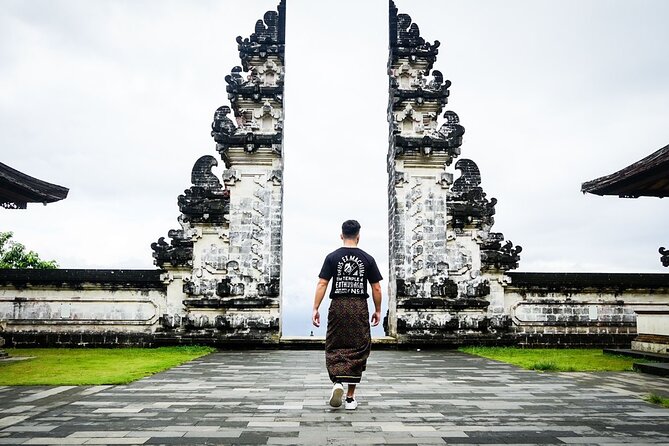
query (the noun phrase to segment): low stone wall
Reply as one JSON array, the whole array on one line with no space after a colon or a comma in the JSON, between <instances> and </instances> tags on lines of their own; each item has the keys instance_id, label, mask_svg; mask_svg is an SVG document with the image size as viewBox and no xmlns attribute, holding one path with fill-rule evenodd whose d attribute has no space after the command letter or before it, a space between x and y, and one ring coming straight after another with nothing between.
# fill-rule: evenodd
<instances>
[{"instance_id":1,"label":"low stone wall","mask_svg":"<svg viewBox=\"0 0 669 446\"><path fill-rule=\"evenodd\" d=\"M232 329L223 323L237 316L240 308L219 308L207 318L215 324L198 324L205 314L202 309L178 298L182 293L175 288L176 278L160 270L0 270L0 334L8 346L110 347L191 344L248 347L258 345L281 347L280 340L258 335L254 319L239 313L243 320ZM488 276L490 292L481 308L459 307L457 299L440 309L450 322L426 326L409 336L398 336L395 341L401 345L431 345L442 348L464 345L516 345L532 347L628 347L637 334L637 312L648 315L650 322L669 306L669 274L526 273L515 272ZM176 323L173 314L180 314Z\"/></svg>"},{"instance_id":2,"label":"low stone wall","mask_svg":"<svg viewBox=\"0 0 669 446\"><path fill-rule=\"evenodd\" d=\"M400 329L396 337L399 344L405 345L449 347L468 345L544 347L628 348L637 335L637 311L666 309L669 304L669 274L579 273L534 273L487 271L481 276L489 285L489 292L475 301L458 298L449 298L435 303L435 299L415 299L411 301L413 319L406 319L413 324L407 327L401 325L402 320L395 321Z\"/></svg>"},{"instance_id":3,"label":"low stone wall","mask_svg":"<svg viewBox=\"0 0 669 446\"><path fill-rule=\"evenodd\" d=\"M0 270L0 332L9 346L126 346L130 345L147 346L152 344L153 334L159 325L161 315L166 312L166 286L162 283L160 270L63 270Z\"/></svg>"},{"instance_id":4,"label":"low stone wall","mask_svg":"<svg viewBox=\"0 0 669 446\"><path fill-rule=\"evenodd\" d=\"M637 335L637 311L665 308L669 301L669 274L589 273L531 273L511 272L506 275L508 279L504 287L504 307L502 311L511 318L511 328L516 344L528 346L617 347L629 348L631 342Z\"/></svg>"},{"instance_id":5,"label":"low stone wall","mask_svg":"<svg viewBox=\"0 0 669 446\"><path fill-rule=\"evenodd\" d=\"M191 302L184 297L183 289L186 282L172 272L161 270L105 270L60 269L56 270L0 270L0 339L5 339L7 347L104 347L208 344L222 346L239 346L272 345L278 343L278 337L267 336L267 326L274 329L270 323L261 319L263 314L251 304L258 305L251 298L244 302L252 307L250 309L239 303L231 306L227 301L215 302Z\"/></svg>"}]
</instances>

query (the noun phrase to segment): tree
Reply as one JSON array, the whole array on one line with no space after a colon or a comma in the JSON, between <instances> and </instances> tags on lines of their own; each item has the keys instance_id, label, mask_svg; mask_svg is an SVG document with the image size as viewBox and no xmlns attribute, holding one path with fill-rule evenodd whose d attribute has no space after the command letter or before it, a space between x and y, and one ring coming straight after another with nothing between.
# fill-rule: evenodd
<instances>
[{"instance_id":1,"label":"tree","mask_svg":"<svg viewBox=\"0 0 669 446\"><path fill-rule=\"evenodd\" d=\"M23 244L11 240L13 236L13 232L0 232L0 269L20 269L24 268L39 269L54 269L59 268L55 260L46 261L40 259L38 254L33 251L27 251Z\"/></svg>"}]
</instances>

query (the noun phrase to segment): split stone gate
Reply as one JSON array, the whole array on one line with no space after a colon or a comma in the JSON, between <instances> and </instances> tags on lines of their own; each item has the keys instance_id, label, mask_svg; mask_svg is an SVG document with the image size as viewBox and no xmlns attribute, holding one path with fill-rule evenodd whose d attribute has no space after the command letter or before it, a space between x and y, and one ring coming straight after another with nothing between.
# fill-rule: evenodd
<instances>
[{"instance_id":1,"label":"split stone gate","mask_svg":"<svg viewBox=\"0 0 669 446\"><path fill-rule=\"evenodd\" d=\"M281 0L276 11L267 12L248 38L237 37L240 61L225 78L229 103L216 109L211 133L218 156L206 154L193 163L191 186L178 197L179 226L151 245L157 270L0 270L0 334L12 345L153 345L165 343L280 344L282 239L284 90L286 2ZM627 345L636 334L635 308L648 309L668 301L669 274L514 273L521 250L493 228L496 199L488 197L481 187L481 174L475 162L460 156L464 130L455 111L445 110L451 84L435 66L440 42L423 40L417 25L389 1L388 202L390 252L389 309L384 322L385 332L399 343L420 344ZM211 172L220 161L226 166L221 179Z\"/></svg>"}]
</instances>

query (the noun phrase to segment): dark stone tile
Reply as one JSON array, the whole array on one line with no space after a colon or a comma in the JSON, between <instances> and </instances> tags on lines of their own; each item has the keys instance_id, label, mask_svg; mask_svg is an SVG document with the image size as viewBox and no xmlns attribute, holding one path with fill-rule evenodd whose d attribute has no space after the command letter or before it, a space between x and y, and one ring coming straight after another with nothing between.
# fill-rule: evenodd
<instances>
[{"instance_id":1,"label":"dark stone tile","mask_svg":"<svg viewBox=\"0 0 669 446\"><path fill-rule=\"evenodd\" d=\"M558 444L561 437L599 438L612 441L669 443L669 410L644 402L640 396L650 393L669 394L669 380L631 373L559 374L526 371L506 364L448 351L373 351L358 394L360 405L357 411L334 410L324 405L330 386L324 367L324 354L319 351L273 350L220 352L125 386L113 386L92 395L82 395L85 387L66 391L30 402L19 402L23 398L46 391L49 387L15 387L0 389L0 422L17 429L0 429L3 440L40 437L60 438L84 432L130 432L135 436L150 430L187 432L202 429L218 429L229 437L154 437L146 444L266 444L272 439L301 442L303 438L320 438L324 443L370 435L402 441L416 429L415 443L420 443L420 430L444 430L465 433L462 437L443 435L449 444ZM50 432L30 432L31 427L57 425ZM22 405L32 405L32 409L15 414L10 411ZM265 427L248 426L250 422L268 422ZM297 409L281 409L284 403ZM260 406L277 406L273 409L260 409Z\"/></svg>"}]
</instances>

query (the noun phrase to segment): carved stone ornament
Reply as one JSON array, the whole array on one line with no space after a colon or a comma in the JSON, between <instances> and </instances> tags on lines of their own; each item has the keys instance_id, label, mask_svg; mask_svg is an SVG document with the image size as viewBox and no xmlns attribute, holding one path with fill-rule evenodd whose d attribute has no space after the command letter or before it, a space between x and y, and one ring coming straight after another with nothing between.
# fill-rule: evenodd
<instances>
[{"instance_id":1,"label":"carved stone ornament","mask_svg":"<svg viewBox=\"0 0 669 446\"><path fill-rule=\"evenodd\" d=\"M449 199L449 208L453 227L457 229L467 226L473 225L480 229L485 229L491 227L494 223L495 206L497 202L496 198L487 199L485 194L480 186L481 180L481 176L478 167L472 160L466 159L461 159L456 162L456 169L461 170L461 175L453 184L451 191L452 195Z\"/></svg>"},{"instance_id":2,"label":"carved stone ornament","mask_svg":"<svg viewBox=\"0 0 669 446\"><path fill-rule=\"evenodd\" d=\"M492 336L509 329L510 319L495 314L498 307L488 308L495 300L491 294L490 273L517 268L522 248L505 241L501 233L491 233L497 200L486 196L481 186L481 174L475 162L461 158L454 167L461 172L454 182L453 174L446 168L460 155L465 131L456 112L442 110L448 101L450 83L439 70L431 70L437 58L439 42L431 44L421 37L418 25L407 14L399 14L394 2L389 0L390 53L388 62L389 92L388 106L389 140L388 162L389 188L390 279L396 284L396 295L391 297L391 311L395 305L396 323L384 322L387 334L398 335L398 339L409 339L433 342L471 337L472 341Z\"/></svg>"},{"instance_id":3,"label":"carved stone ornament","mask_svg":"<svg viewBox=\"0 0 669 446\"><path fill-rule=\"evenodd\" d=\"M448 188L453 182L453 174L448 172L441 172L439 176L436 179L436 183L442 186L442 188Z\"/></svg>"},{"instance_id":4,"label":"carved stone ornament","mask_svg":"<svg viewBox=\"0 0 669 446\"><path fill-rule=\"evenodd\" d=\"M279 297L280 293L280 283L278 279L272 279L266 283L262 283L258 284L258 295L260 296L275 297Z\"/></svg>"},{"instance_id":5,"label":"carved stone ornament","mask_svg":"<svg viewBox=\"0 0 669 446\"><path fill-rule=\"evenodd\" d=\"M664 267L669 267L669 250L667 250L663 247L659 247L659 252L661 255L660 261Z\"/></svg>"},{"instance_id":6,"label":"carved stone ornament","mask_svg":"<svg viewBox=\"0 0 669 446\"><path fill-rule=\"evenodd\" d=\"M404 121L408 118L410 118L414 121L419 122L422 120L422 116L414 110L413 106L408 102L403 109L395 113L395 122L400 123Z\"/></svg>"},{"instance_id":7,"label":"carved stone ornament","mask_svg":"<svg viewBox=\"0 0 669 446\"><path fill-rule=\"evenodd\" d=\"M213 167L217 166L219 162L212 156L206 155L199 158L194 165L191 172L191 181L193 186L211 190L218 190L222 188L221 182L219 180L212 172Z\"/></svg>"},{"instance_id":8,"label":"carved stone ornament","mask_svg":"<svg viewBox=\"0 0 669 446\"><path fill-rule=\"evenodd\" d=\"M236 37L242 66L235 66L225 80L227 84L226 90L231 104L229 108L219 108L212 125L212 135L217 144L216 148L228 169L232 166L228 151L232 147L242 147L246 153L255 153L261 148L268 148L275 154L281 156L283 139L282 134L283 127L282 118L284 75L283 65L285 46L285 0L281 0L276 11L268 11L262 20L258 20L255 26L255 32L248 38ZM237 120L237 127L224 116L229 113L231 109Z\"/></svg>"},{"instance_id":9,"label":"carved stone ornament","mask_svg":"<svg viewBox=\"0 0 669 446\"><path fill-rule=\"evenodd\" d=\"M258 75L263 86L270 87L279 85L283 85L283 67L271 60L267 60L261 65L254 68L253 72Z\"/></svg>"},{"instance_id":10,"label":"carved stone ornament","mask_svg":"<svg viewBox=\"0 0 669 446\"><path fill-rule=\"evenodd\" d=\"M256 131L267 132L273 132L281 129L275 126L281 121L282 115L282 111L272 106L272 104L267 99L260 108L253 110L253 120L252 129Z\"/></svg>"},{"instance_id":11,"label":"carved stone ornament","mask_svg":"<svg viewBox=\"0 0 669 446\"><path fill-rule=\"evenodd\" d=\"M191 172L191 181L193 186L178 197L178 203L181 213L178 220L183 228L179 230L173 229L168 232L171 242L167 243L164 237L160 237L158 241L151 244L155 265L162 267L168 263L174 266L181 266L192 265L193 253L193 238L197 236L198 231L190 225L195 222L204 223L219 223L227 222L226 216L229 212L229 191L223 187L220 181L212 172L212 168L218 164L217 160L212 156L206 155L197 160Z\"/></svg>"},{"instance_id":12,"label":"carved stone ornament","mask_svg":"<svg viewBox=\"0 0 669 446\"><path fill-rule=\"evenodd\" d=\"M223 171L222 178L225 184L228 185L233 185L237 182L241 181L242 177L240 172L238 170L234 169L227 169Z\"/></svg>"},{"instance_id":13,"label":"carved stone ornament","mask_svg":"<svg viewBox=\"0 0 669 446\"><path fill-rule=\"evenodd\" d=\"M391 60L395 61L401 58L408 58L411 62L420 59L427 62L426 74L430 71L438 53L439 41L435 40L433 44L425 41L420 35L420 31L418 25L412 22L411 17L407 14L398 14L398 10L393 1L389 1L389 10L390 26L389 31Z\"/></svg>"},{"instance_id":14,"label":"carved stone ornament","mask_svg":"<svg viewBox=\"0 0 669 446\"><path fill-rule=\"evenodd\" d=\"M235 283L232 283L232 279L228 277L229 278L225 278L218 282L216 290L216 294L220 297L243 296L244 294L245 288L244 284L239 282Z\"/></svg>"},{"instance_id":15,"label":"carved stone ornament","mask_svg":"<svg viewBox=\"0 0 669 446\"><path fill-rule=\"evenodd\" d=\"M454 111L447 111L443 114L446 121L440 128L438 132L439 137L443 139L447 142L448 147L460 147L463 142L463 137L465 130L463 126L459 124L459 117Z\"/></svg>"},{"instance_id":16,"label":"carved stone ornament","mask_svg":"<svg viewBox=\"0 0 669 446\"><path fill-rule=\"evenodd\" d=\"M396 70L390 69L390 86L392 93L392 103L396 104L407 101L415 102L421 104L427 101L438 101L442 107L447 104L450 91L451 81L443 79L443 74L437 70L432 71L432 77L431 79L421 71L409 68L410 64L404 63Z\"/></svg>"},{"instance_id":17,"label":"carved stone ornament","mask_svg":"<svg viewBox=\"0 0 669 446\"><path fill-rule=\"evenodd\" d=\"M475 162L469 159L461 159L456 162L455 168L461 171L461 175L453 184L451 191L458 196L471 191L481 185L481 176L480 171Z\"/></svg>"},{"instance_id":18,"label":"carved stone ornament","mask_svg":"<svg viewBox=\"0 0 669 446\"><path fill-rule=\"evenodd\" d=\"M181 327L181 319L180 315L176 314L163 314L160 319L160 323L163 328L168 329L173 329Z\"/></svg>"},{"instance_id":19,"label":"carved stone ornament","mask_svg":"<svg viewBox=\"0 0 669 446\"><path fill-rule=\"evenodd\" d=\"M285 33L285 11L286 7L285 0L281 0L276 11L269 11L264 14L263 20L257 20L255 27L255 32L251 34L249 38L237 37L239 55L245 70L248 70L250 60L254 57L265 59L269 56L274 55L283 61L284 55Z\"/></svg>"},{"instance_id":20,"label":"carved stone ornament","mask_svg":"<svg viewBox=\"0 0 669 446\"><path fill-rule=\"evenodd\" d=\"M442 279L438 281L433 283L431 287L431 295L434 297L443 297L451 299L454 299L458 297L458 287L456 283L449 279Z\"/></svg>"},{"instance_id":21,"label":"carved stone ornament","mask_svg":"<svg viewBox=\"0 0 669 446\"><path fill-rule=\"evenodd\" d=\"M227 84L226 89L229 98L235 109L235 115L239 117L240 113L235 105L240 98L251 100L256 103L268 98L272 98L280 103L283 92L283 77L280 73L278 65L271 61L266 61L262 66L250 68L250 72L246 79L241 75L242 67L237 66L233 67L231 74L224 78ZM262 78L258 73L262 71Z\"/></svg>"},{"instance_id":22,"label":"carved stone ornament","mask_svg":"<svg viewBox=\"0 0 669 446\"><path fill-rule=\"evenodd\" d=\"M220 224L227 221L226 217L229 212L229 191L223 187L218 179L212 172L212 168L218 165L217 161L213 156L205 155L198 159L193 167L191 177L193 185L190 189L185 190L184 194L178 197L178 202L179 208L187 221L191 222Z\"/></svg>"},{"instance_id":23,"label":"carved stone ornament","mask_svg":"<svg viewBox=\"0 0 669 446\"><path fill-rule=\"evenodd\" d=\"M283 164L280 159L282 151L285 26L285 0L281 0L276 11L269 11L256 23L254 31L248 38L237 37L240 61L225 78L228 103L215 110L210 133L216 143L216 149L225 164L221 177L212 170L218 165L217 157L206 155L196 160L191 171L191 186L178 196L180 228L168 231L169 240L164 236L151 245L156 265L163 269L160 282L166 286L170 309L161 311L159 332L171 332L169 336L192 336L225 342L230 339L276 342L279 335L282 218L281 213ZM234 218L230 219L231 193L234 198Z\"/></svg>"},{"instance_id":24,"label":"carved stone ornament","mask_svg":"<svg viewBox=\"0 0 669 446\"><path fill-rule=\"evenodd\" d=\"M192 264L193 250L193 242L189 240L184 240L176 230L170 230L168 234L172 239L170 243L165 242L165 237L160 237L157 242L152 243L151 246L153 253L154 262L157 266L162 267L168 263L174 266L183 266Z\"/></svg>"},{"instance_id":25,"label":"carved stone ornament","mask_svg":"<svg viewBox=\"0 0 669 446\"><path fill-rule=\"evenodd\" d=\"M408 176L403 172L399 171L394 171L394 183L396 187L401 187L405 184L409 182Z\"/></svg>"},{"instance_id":26,"label":"carved stone ornament","mask_svg":"<svg viewBox=\"0 0 669 446\"><path fill-rule=\"evenodd\" d=\"M522 251L522 246L514 246L511 241L507 241L503 245L504 237L502 233L490 232L488 239L481 247L481 258L482 268L490 270L498 270L505 271L517 268L520 260L520 254Z\"/></svg>"},{"instance_id":27,"label":"carved stone ornament","mask_svg":"<svg viewBox=\"0 0 669 446\"><path fill-rule=\"evenodd\" d=\"M227 135L223 133L217 134L218 138L216 140L217 144L216 149L220 154L227 168L232 167L228 154L229 147L243 147L247 153L254 153L260 148L270 148L272 152L280 156L282 151L282 132L278 131L274 133L254 133L252 130L241 134L239 131L234 135Z\"/></svg>"},{"instance_id":28,"label":"carved stone ornament","mask_svg":"<svg viewBox=\"0 0 669 446\"><path fill-rule=\"evenodd\" d=\"M272 182L275 185L279 185L282 183L283 179L283 171L278 169L276 169L269 172L267 179L268 182Z\"/></svg>"},{"instance_id":29,"label":"carved stone ornament","mask_svg":"<svg viewBox=\"0 0 669 446\"><path fill-rule=\"evenodd\" d=\"M426 156L436 152L445 153L453 157L459 156L465 130L460 124L458 115L452 111L447 111L443 114L446 121L437 132L435 119L430 118L427 127L425 123L427 114L415 111L414 107L409 102L403 108L395 112L392 127L391 140L395 147L394 152L395 157L400 155L421 154Z\"/></svg>"},{"instance_id":30,"label":"carved stone ornament","mask_svg":"<svg viewBox=\"0 0 669 446\"><path fill-rule=\"evenodd\" d=\"M216 111L214 115L214 119L211 126L212 128L211 137L212 135L216 141L218 135L223 134L230 135L234 134L237 128L236 127L230 118L226 117L231 111L228 106L220 106Z\"/></svg>"},{"instance_id":31,"label":"carved stone ornament","mask_svg":"<svg viewBox=\"0 0 669 446\"><path fill-rule=\"evenodd\" d=\"M184 220L183 215L180 215L178 219L182 229L172 229L168 231L168 237L172 240L168 244L164 237L160 237L158 241L151 244L153 252L154 264L162 268L168 264L175 266L192 266L193 252L193 239L198 236L198 231L190 226L190 223Z\"/></svg>"}]
</instances>

